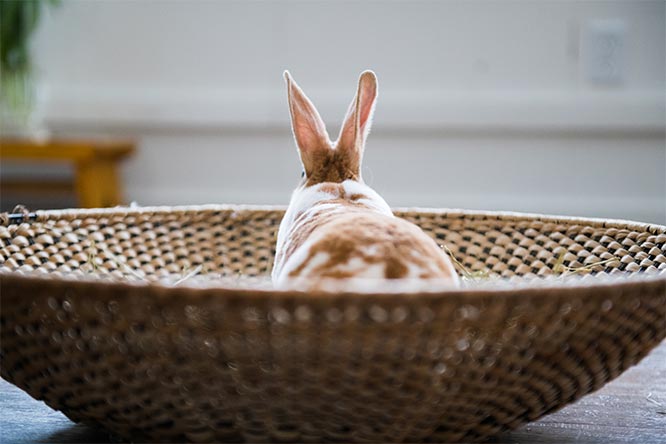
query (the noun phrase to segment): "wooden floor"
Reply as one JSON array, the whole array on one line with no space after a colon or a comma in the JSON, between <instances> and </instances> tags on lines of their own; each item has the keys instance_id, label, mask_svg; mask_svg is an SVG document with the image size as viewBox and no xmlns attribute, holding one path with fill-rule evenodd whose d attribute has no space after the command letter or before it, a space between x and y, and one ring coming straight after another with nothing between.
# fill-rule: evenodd
<instances>
[{"instance_id":1,"label":"wooden floor","mask_svg":"<svg viewBox=\"0 0 666 444\"><path fill-rule=\"evenodd\" d=\"M571 406L512 432L506 433L488 442L497 443L632 443L649 444L666 443L666 342L664 342L640 363L597 392L587 396ZM122 442L103 431L73 423L63 416L5 381L0 379L0 440L1 444L20 443L103 443Z\"/></svg>"}]
</instances>

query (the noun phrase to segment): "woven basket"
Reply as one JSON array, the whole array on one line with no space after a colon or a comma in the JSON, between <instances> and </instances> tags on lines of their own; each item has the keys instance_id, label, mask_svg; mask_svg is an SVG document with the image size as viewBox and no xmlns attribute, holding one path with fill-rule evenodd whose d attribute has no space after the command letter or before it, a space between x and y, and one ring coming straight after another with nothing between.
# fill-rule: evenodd
<instances>
[{"instance_id":1,"label":"woven basket","mask_svg":"<svg viewBox=\"0 0 666 444\"><path fill-rule=\"evenodd\" d=\"M416 223L452 251L469 271L485 271L502 276L553 276L555 267L579 268L605 260L604 265L583 268L596 274L571 283L556 275L539 284L469 287L454 291L424 291L405 293L379 288L371 292L303 292L237 285L241 276L264 276L270 272L275 235L283 210L275 208L208 206L204 207L45 211L23 221L5 216L0 229L1 329L2 377L76 421L102 426L126 438L137 440L214 441L476 441L536 419L594 391L637 362L666 336L666 227L625 222L450 211L404 211L397 214ZM198 286L169 278L186 275L200 265L201 274L221 277L218 284ZM600 274L619 274L619 279L601 279Z\"/></svg>"}]
</instances>

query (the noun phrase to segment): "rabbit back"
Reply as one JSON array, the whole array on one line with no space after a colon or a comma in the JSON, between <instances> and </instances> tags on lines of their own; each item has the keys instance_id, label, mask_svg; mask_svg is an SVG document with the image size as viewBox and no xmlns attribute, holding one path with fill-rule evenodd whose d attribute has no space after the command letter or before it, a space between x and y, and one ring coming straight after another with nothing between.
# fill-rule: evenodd
<instances>
[{"instance_id":1,"label":"rabbit back","mask_svg":"<svg viewBox=\"0 0 666 444\"><path fill-rule=\"evenodd\" d=\"M457 276L448 258L435 241L414 224L399 218L372 209L361 203L357 204L352 201L342 199L336 202L328 201L301 214L294 222L294 227L287 237L281 260L283 264L278 273L277 282L292 278L350 278L415 279L447 279L457 282Z\"/></svg>"}]
</instances>

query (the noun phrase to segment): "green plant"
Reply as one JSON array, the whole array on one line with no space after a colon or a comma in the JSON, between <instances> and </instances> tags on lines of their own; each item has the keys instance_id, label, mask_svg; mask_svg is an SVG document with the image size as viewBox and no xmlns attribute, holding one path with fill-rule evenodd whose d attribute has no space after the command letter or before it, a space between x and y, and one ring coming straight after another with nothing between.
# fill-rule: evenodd
<instances>
[{"instance_id":1,"label":"green plant","mask_svg":"<svg viewBox=\"0 0 666 444\"><path fill-rule=\"evenodd\" d=\"M20 116L27 116L34 102L33 75L33 68L30 53L30 39L38 24L43 7L60 4L60 0L0 0L0 100L15 113Z\"/></svg>"}]
</instances>

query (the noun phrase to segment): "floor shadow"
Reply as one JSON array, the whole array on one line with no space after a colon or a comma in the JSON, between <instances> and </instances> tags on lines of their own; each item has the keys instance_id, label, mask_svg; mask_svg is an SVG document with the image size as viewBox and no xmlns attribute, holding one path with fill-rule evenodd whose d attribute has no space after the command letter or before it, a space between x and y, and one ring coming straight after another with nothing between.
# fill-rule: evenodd
<instances>
[{"instance_id":1,"label":"floor shadow","mask_svg":"<svg viewBox=\"0 0 666 444\"><path fill-rule=\"evenodd\" d=\"M49 444L58 443L92 443L96 444L117 443L123 443L128 442L121 438L103 429L83 424L75 424L68 428L59 430L37 441L39 443L45 443Z\"/></svg>"}]
</instances>

